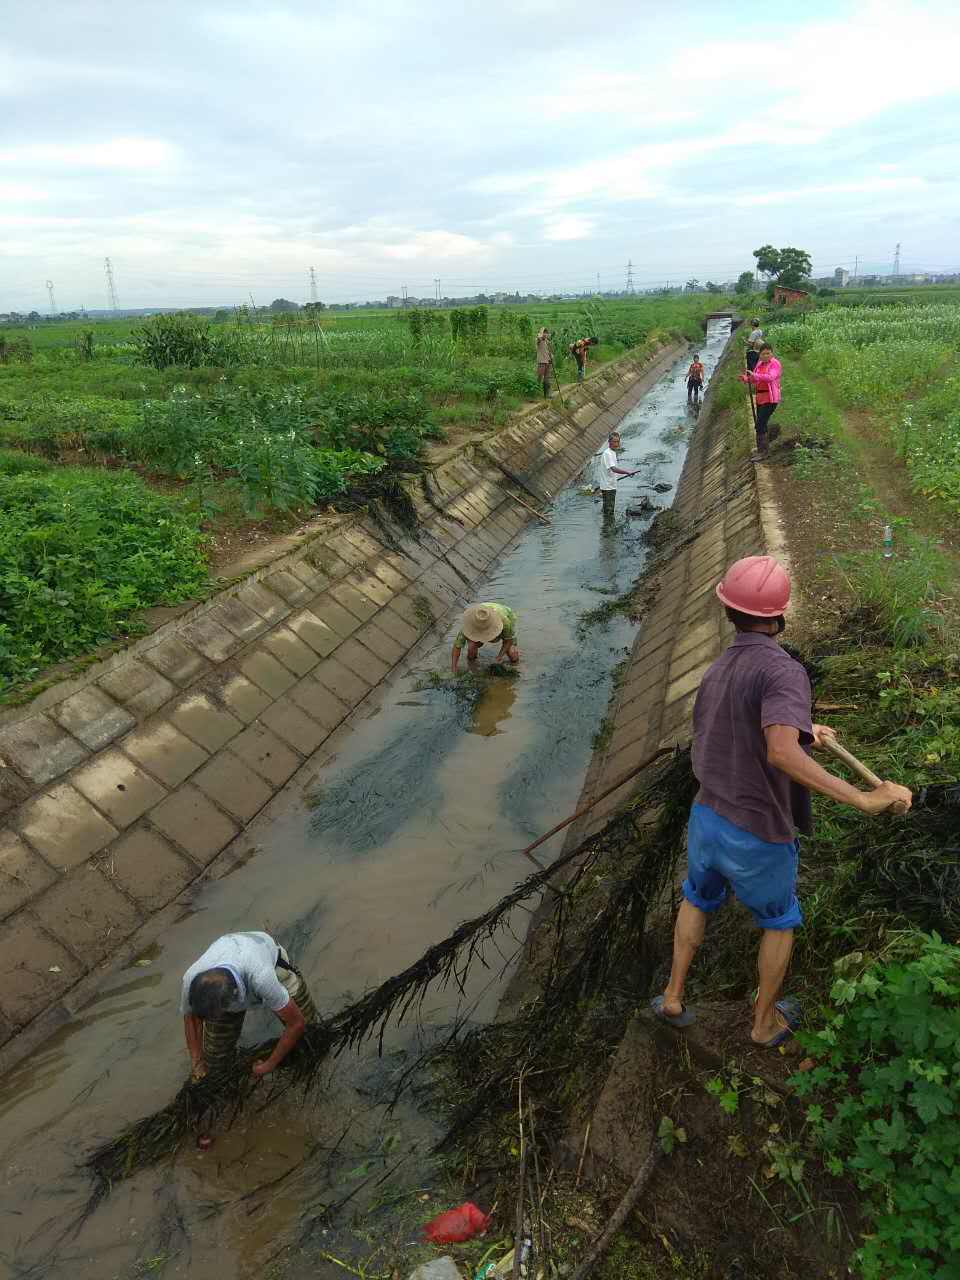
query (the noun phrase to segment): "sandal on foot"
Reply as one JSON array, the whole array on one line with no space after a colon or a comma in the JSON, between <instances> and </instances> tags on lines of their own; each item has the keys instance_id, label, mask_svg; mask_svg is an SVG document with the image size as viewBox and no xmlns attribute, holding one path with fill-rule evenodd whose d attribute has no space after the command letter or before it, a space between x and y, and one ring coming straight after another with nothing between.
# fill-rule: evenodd
<instances>
[{"instance_id":1,"label":"sandal on foot","mask_svg":"<svg viewBox=\"0 0 960 1280\"><path fill-rule=\"evenodd\" d=\"M766 1042L751 1041L757 1047L765 1049L774 1049L779 1047L787 1041L794 1033L800 1023L801 1011L799 1001L792 997L787 997L775 1003L775 1007L787 1025L774 1036Z\"/></svg>"},{"instance_id":2,"label":"sandal on foot","mask_svg":"<svg viewBox=\"0 0 960 1280\"><path fill-rule=\"evenodd\" d=\"M695 1014L684 1005L681 1009L681 1013L677 1015L670 1015L663 1010L664 998L661 994L650 1001L650 1007L657 1018L669 1025L680 1028L688 1026L695 1021Z\"/></svg>"}]
</instances>

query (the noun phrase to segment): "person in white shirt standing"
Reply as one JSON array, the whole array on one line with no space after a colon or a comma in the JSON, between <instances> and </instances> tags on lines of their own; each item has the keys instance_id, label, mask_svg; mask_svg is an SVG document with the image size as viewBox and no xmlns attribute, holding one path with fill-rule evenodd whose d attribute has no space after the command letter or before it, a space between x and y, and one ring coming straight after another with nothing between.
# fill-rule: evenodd
<instances>
[{"instance_id":1,"label":"person in white shirt standing","mask_svg":"<svg viewBox=\"0 0 960 1280\"><path fill-rule=\"evenodd\" d=\"M617 453L621 444L620 433L614 432L608 436L607 446L596 456L598 460L597 467L598 482L602 498L604 518L613 517L615 510L618 477L636 476L637 472L623 469L617 466Z\"/></svg>"}]
</instances>

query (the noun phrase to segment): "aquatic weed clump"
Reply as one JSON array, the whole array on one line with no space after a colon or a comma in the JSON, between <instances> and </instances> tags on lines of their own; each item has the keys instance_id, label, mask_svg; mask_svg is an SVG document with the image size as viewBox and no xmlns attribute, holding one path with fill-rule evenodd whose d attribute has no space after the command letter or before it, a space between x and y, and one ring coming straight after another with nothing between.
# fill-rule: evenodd
<instances>
[{"instance_id":1,"label":"aquatic weed clump","mask_svg":"<svg viewBox=\"0 0 960 1280\"><path fill-rule=\"evenodd\" d=\"M450 695L460 704L468 709L476 706L490 687L493 681L500 679L518 679L519 673L515 667L494 662L483 668L455 673L432 671L423 676L414 684L414 689L419 692L431 690L437 690Z\"/></svg>"}]
</instances>

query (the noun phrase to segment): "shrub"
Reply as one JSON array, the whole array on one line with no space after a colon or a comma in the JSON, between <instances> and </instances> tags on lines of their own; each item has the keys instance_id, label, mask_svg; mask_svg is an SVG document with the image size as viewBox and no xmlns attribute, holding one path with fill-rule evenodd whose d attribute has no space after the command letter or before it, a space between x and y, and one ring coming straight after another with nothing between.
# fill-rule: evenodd
<instances>
[{"instance_id":1,"label":"shrub","mask_svg":"<svg viewBox=\"0 0 960 1280\"><path fill-rule=\"evenodd\" d=\"M178 313L154 317L133 331L131 337L137 357L144 363L159 370L175 366L192 368L208 366L217 367L243 363L247 357L246 344L239 329L212 325L207 321L195 316Z\"/></svg>"},{"instance_id":2,"label":"shrub","mask_svg":"<svg viewBox=\"0 0 960 1280\"><path fill-rule=\"evenodd\" d=\"M24 337L11 339L0 333L0 364L6 364L11 362L30 363L34 354L32 346L28 338Z\"/></svg>"},{"instance_id":3,"label":"shrub","mask_svg":"<svg viewBox=\"0 0 960 1280\"><path fill-rule=\"evenodd\" d=\"M433 421L423 397L413 392L399 395L358 393L339 393L315 398L310 404L317 442L335 450L352 449L382 456L395 461L408 462L417 457L424 438L442 435Z\"/></svg>"},{"instance_id":4,"label":"shrub","mask_svg":"<svg viewBox=\"0 0 960 1280\"><path fill-rule=\"evenodd\" d=\"M798 1094L810 1102L806 1116L832 1175L850 1174L864 1194L873 1229L855 1256L864 1280L948 1280L960 1274L960 1079L960 949L933 935L915 935L904 959L869 965L859 976L838 978L831 991L832 1006L823 1029L799 1037L818 1063L812 1071L795 1075L791 1081Z\"/></svg>"}]
</instances>

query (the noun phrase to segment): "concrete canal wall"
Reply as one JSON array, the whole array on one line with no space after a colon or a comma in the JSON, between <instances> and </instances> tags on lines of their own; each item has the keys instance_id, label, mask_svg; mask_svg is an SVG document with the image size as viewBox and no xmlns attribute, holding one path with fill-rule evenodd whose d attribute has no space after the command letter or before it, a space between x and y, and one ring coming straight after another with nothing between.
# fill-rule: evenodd
<instances>
[{"instance_id":1,"label":"concrete canal wall","mask_svg":"<svg viewBox=\"0 0 960 1280\"><path fill-rule=\"evenodd\" d=\"M726 565L742 556L780 552L782 540L776 536L775 512L762 491L764 474L729 444L730 424L715 411L709 390L688 451L671 514L674 536L659 550L646 582L655 594L613 697L608 719L611 729L606 746L593 757L578 807L582 807L662 746L690 741L693 702L704 671L726 646L733 634L713 591ZM571 827L567 848L597 831L631 798L630 784L612 794Z\"/></svg>"},{"instance_id":2,"label":"concrete canal wall","mask_svg":"<svg viewBox=\"0 0 960 1280\"><path fill-rule=\"evenodd\" d=\"M0 1037L0 1042L37 1040L88 999L103 971L142 949L158 913L186 900L235 837L424 637L470 600L471 590L533 516L510 495L531 499L500 467L541 491L554 492L572 479L601 442L683 350L677 343L624 358L552 403L530 407L506 427L432 469L411 491L421 523L411 533L368 514L344 517L273 562L75 678L49 687L27 706L0 712ZM617 755L630 744L620 735Z\"/></svg>"}]
</instances>

